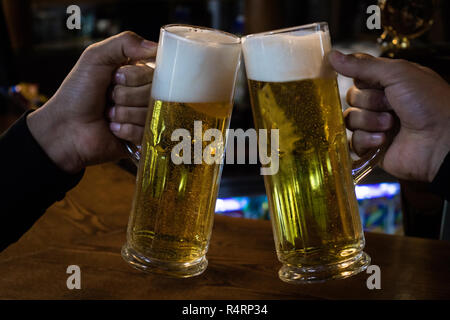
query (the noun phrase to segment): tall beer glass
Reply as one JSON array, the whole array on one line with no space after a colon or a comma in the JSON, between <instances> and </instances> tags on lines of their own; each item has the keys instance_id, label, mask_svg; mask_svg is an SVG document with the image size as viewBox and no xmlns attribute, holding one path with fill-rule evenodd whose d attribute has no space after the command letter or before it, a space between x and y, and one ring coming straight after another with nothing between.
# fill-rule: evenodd
<instances>
[{"instance_id":1,"label":"tall beer glass","mask_svg":"<svg viewBox=\"0 0 450 320\"><path fill-rule=\"evenodd\" d=\"M365 244L352 177L352 164L348 149L337 83L336 75L327 61L327 55L332 48L327 23L319 23L306 26L250 35L242 39L242 45L255 124L258 129L279 129L279 170L277 174L265 176L265 186L268 197L277 255L283 265L278 274L283 281L296 283L320 281L347 277L362 271L370 264L370 257L362 251ZM353 172L357 181L369 171L376 156Z\"/></svg>"},{"instance_id":2,"label":"tall beer glass","mask_svg":"<svg viewBox=\"0 0 450 320\"><path fill-rule=\"evenodd\" d=\"M208 249L222 165L217 163L209 164L202 160L202 151L211 141L202 141L203 134L209 129L218 129L223 134L229 126L235 82L240 60L240 38L224 32L206 28L182 25L169 25L161 28L149 109L141 151L136 155L140 156L135 194L128 226L127 241L122 250L122 256L128 263L141 270L179 277L190 277L202 273L207 267L206 253ZM188 147L193 149L193 159L200 151L200 159L195 159L188 163L173 163L171 151L180 141L173 141L172 135L176 129L182 129L190 137Z\"/></svg>"}]
</instances>

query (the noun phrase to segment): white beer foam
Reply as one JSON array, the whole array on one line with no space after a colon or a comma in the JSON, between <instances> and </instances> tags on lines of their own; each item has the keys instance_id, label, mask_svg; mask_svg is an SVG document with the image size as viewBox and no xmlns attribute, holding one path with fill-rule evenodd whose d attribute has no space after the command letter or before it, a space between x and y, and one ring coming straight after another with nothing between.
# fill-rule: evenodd
<instances>
[{"instance_id":1,"label":"white beer foam","mask_svg":"<svg viewBox=\"0 0 450 320\"><path fill-rule=\"evenodd\" d=\"M239 39L225 34L203 29L198 29L173 26L165 28L170 32L164 32L160 38L152 87L152 95L154 99L172 102L189 102L193 103L208 102L230 102L233 96L235 79L237 72L236 66L239 62L241 49L239 43Z\"/></svg>"},{"instance_id":2,"label":"white beer foam","mask_svg":"<svg viewBox=\"0 0 450 320\"><path fill-rule=\"evenodd\" d=\"M261 35L250 36L242 39L242 45L248 79L267 82L285 82L329 76L333 73L326 56L331 49L329 32L320 31L316 32L310 31L299 31L285 34Z\"/></svg>"}]
</instances>

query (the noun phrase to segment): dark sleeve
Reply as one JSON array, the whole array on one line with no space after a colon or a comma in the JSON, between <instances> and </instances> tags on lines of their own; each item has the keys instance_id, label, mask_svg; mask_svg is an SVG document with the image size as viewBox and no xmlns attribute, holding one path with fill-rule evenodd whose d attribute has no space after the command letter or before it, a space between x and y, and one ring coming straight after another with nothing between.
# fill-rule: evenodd
<instances>
[{"instance_id":1,"label":"dark sleeve","mask_svg":"<svg viewBox=\"0 0 450 320\"><path fill-rule=\"evenodd\" d=\"M41 216L50 205L64 198L66 192L75 186L82 178L84 171L74 175L68 174L58 168L46 154L34 138L28 128L26 121L27 112L8 129L0 138L0 251L19 239Z\"/></svg>"},{"instance_id":2,"label":"dark sleeve","mask_svg":"<svg viewBox=\"0 0 450 320\"><path fill-rule=\"evenodd\" d=\"M450 201L450 152L449 152L446 157L431 185L431 188L433 192L440 195L444 197L445 199Z\"/></svg>"}]
</instances>

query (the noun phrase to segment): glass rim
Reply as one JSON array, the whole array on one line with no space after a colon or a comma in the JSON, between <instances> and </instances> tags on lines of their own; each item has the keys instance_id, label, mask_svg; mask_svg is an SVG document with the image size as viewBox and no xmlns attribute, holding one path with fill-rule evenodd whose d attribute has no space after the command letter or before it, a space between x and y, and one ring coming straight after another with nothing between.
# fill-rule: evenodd
<instances>
[{"instance_id":1,"label":"glass rim","mask_svg":"<svg viewBox=\"0 0 450 320\"><path fill-rule=\"evenodd\" d=\"M315 22L317 23L313 23L305 25L291 27L273 30L262 32L250 34L242 37L242 39L245 39L255 37L261 37L271 35L286 33L303 29L310 29L314 27L315 27L317 32L318 31L323 27L327 27L328 29L328 23L326 22Z\"/></svg>"},{"instance_id":2,"label":"glass rim","mask_svg":"<svg viewBox=\"0 0 450 320\"><path fill-rule=\"evenodd\" d=\"M228 32L212 28L201 26L192 25L186 24L166 24L161 27L161 31L164 31L171 34L173 36L178 39L193 43L201 44L205 44L212 43L220 45L236 45L241 43L241 37ZM170 27L180 27L185 28L205 30L210 32L219 33L224 35L234 40L234 42L211 41L209 42L200 41L195 39L189 39L182 36L174 32L169 30Z\"/></svg>"}]
</instances>

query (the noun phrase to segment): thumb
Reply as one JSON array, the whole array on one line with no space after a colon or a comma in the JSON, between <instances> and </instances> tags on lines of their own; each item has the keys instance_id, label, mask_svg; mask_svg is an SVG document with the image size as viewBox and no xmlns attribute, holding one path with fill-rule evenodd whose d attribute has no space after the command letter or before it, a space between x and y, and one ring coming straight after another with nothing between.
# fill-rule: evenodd
<instances>
[{"instance_id":1,"label":"thumb","mask_svg":"<svg viewBox=\"0 0 450 320\"><path fill-rule=\"evenodd\" d=\"M107 66L114 68L128 62L130 60L141 60L151 58L156 55L157 47L157 43L146 40L135 33L134 32L126 31L97 43L88 47L83 54L86 62L91 64Z\"/></svg>"},{"instance_id":2,"label":"thumb","mask_svg":"<svg viewBox=\"0 0 450 320\"><path fill-rule=\"evenodd\" d=\"M395 60L383 58L377 58L370 55L361 53L345 55L338 51L334 50L327 56L334 69L339 73L345 76L360 80L369 85L375 87L380 87L384 88L395 82L394 76L397 74L398 69L398 65L393 62Z\"/></svg>"}]
</instances>

